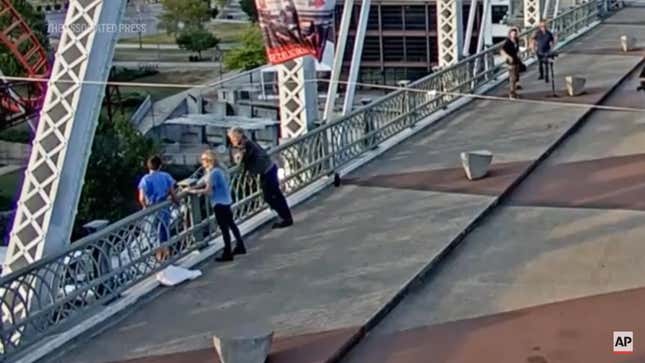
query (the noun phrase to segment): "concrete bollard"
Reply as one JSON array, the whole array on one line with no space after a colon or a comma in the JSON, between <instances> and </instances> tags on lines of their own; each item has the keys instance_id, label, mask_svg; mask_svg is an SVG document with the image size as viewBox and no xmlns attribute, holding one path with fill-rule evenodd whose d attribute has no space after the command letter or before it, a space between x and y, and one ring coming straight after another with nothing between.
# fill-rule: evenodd
<instances>
[{"instance_id":1,"label":"concrete bollard","mask_svg":"<svg viewBox=\"0 0 645 363\"><path fill-rule=\"evenodd\" d=\"M462 164L467 177L470 180L474 180L482 178L488 173L489 167L492 161L493 157L492 152L485 150L480 151L462 152L461 154Z\"/></svg>"},{"instance_id":2,"label":"concrete bollard","mask_svg":"<svg viewBox=\"0 0 645 363\"><path fill-rule=\"evenodd\" d=\"M628 52L634 49L636 43L636 39L633 37L626 35L622 35L620 39L621 49L624 52Z\"/></svg>"},{"instance_id":3,"label":"concrete bollard","mask_svg":"<svg viewBox=\"0 0 645 363\"><path fill-rule=\"evenodd\" d=\"M265 363L270 352L273 336L273 331L269 328L264 326L247 324L230 330L217 335L213 338L214 346L219 355L221 363Z\"/></svg>"},{"instance_id":4,"label":"concrete bollard","mask_svg":"<svg viewBox=\"0 0 645 363\"><path fill-rule=\"evenodd\" d=\"M567 93L571 96L577 96L583 93L586 82L585 78L573 76L568 76L564 79L566 80L566 85Z\"/></svg>"}]
</instances>

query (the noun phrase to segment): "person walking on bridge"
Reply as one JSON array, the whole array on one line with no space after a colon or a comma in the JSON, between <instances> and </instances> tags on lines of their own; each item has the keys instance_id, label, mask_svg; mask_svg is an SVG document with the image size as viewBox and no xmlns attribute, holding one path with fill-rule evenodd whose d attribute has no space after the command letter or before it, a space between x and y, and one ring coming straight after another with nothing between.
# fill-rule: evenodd
<instances>
[{"instance_id":1,"label":"person walking on bridge","mask_svg":"<svg viewBox=\"0 0 645 363\"><path fill-rule=\"evenodd\" d=\"M519 47L518 28L511 28L509 32L508 37L503 44L501 52L507 63L509 71L509 97L513 99L518 97L517 90L522 88L519 85L519 76L521 71L521 67L525 67L521 61L519 54Z\"/></svg>"},{"instance_id":2,"label":"person walking on bridge","mask_svg":"<svg viewBox=\"0 0 645 363\"><path fill-rule=\"evenodd\" d=\"M175 187L176 182L171 175L161 170L162 162L160 156L154 156L149 158L147 162L148 174L142 177L138 185L139 195L139 202L142 208L147 208L159 203L166 201L170 197L172 201L176 204L178 203ZM154 226L157 232L160 245L169 239L170 208L164 208L160 210L155 218ZM163 261L169 257L169 250L167 246L156 250L156 257L159 262Z\"/></svg>"},{"instance_id":3,"label":"person walking on bridge","mask_svg":"<svg viewBox=\"0 0 645 363\"><path fill-rule=\"evenodd\" d=\"M208 195L215 214L216 220L221 232L224 243L224 249L222 254L216 258L217 262L234 261L234 255L241 255L246 254L246 249L240 232L235 222L231 208L233 201L231 195L228 172L225 168L221 166L215 153L211 150L207 150L201 156L201 163L207 173L206 182L202 188L198 188L190 189L188 193ZM231 246L231 239L230 232L232 232L236 240L236 246L232 251Z\"/></svg>"},{"instance_id":4,"label":"person walking on bridge","mask_svg":"<svg viewBox=\"0 0 645 363\"><path fill-rule=\"evenodd\" d=\"M539 68L539 80L544 79L547 84L549 81L549 58L551 55L552 50L555 44L555 38L551 32L547 28L546 22L543 19L539 24L538 30L532 36L533 49L538 58Z\"/></svg>"},{"instance_id":5,"label":"person walking on bridge","mask_svg":"<svg viewBox=\"0 0 645 363\"><path fill-rule=\"evenodd\" d=\"M293 222L292 216L287 202L280 188L277 165L273 162L267 152L260 146L247 138L242 128L234 128L228 131L228 137L233 149L232 158L235 163L242 164L244 170L254 176L259 176L264 199L269 206L277 213L281 220L273 225L273 228L283 228L291 226Z\"/></svg>"}]
</instances>

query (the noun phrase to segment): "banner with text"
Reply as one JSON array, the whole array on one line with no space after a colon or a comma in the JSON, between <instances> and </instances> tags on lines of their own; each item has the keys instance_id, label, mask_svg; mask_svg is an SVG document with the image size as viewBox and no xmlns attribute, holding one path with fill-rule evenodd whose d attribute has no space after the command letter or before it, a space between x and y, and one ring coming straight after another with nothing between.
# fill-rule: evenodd
<instances>
[{"instance_id":1,"label":"banner with text","mask_svg":"<svg viewBox=\"0 0 645 363\"><path fill-rule=\"evenodd\" d=\"M256 0L256 6L258 11L259 21L263 34L268 57L271 64L278 64L307 55L313 56L319 61L322 57L326 43L333 33L335 0Z\"/></svg>"}]
</instances>

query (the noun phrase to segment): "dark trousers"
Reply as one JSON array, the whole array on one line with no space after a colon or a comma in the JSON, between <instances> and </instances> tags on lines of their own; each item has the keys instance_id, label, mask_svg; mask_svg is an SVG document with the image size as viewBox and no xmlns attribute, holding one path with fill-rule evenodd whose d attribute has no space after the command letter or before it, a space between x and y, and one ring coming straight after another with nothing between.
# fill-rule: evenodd
<instances>
[{"instance_id":1,"label":"dark trousers","mask_svg":"<svg viewBox=\"0 0 645 363\"><path fill-rule=\"evenodd\" d=\"M547 56L546 55L538 54L539 73L540 77L540 78L544 78L548 83L549 77L549 60Z\"/></svg>"},{"instance_id":2,"label":"dark trousers","mask_svg":"<svg viewBox=\"0 0 645 363\"><path fill-rule=\"evenodd\" d=\"M286 200L280 188L280 183L278 177L278 168L274 165L272 168L260 177L260 181L264 199L269 206L276 212L283 221L288 222L292 222L292 216Z\"/></svg>"},{"instance_id":3,"label":"dark trousers","mask_svg":"<svg viewBox=\"0 0 645 363\"><path fill-rule=\"evenodd\" d=\"M242 237L239 230L234 221L233 214L231 209L229 205L216 204L213 208L218 226L219 226L225 244L224 249L225 253L231 253L231 239L230 232L232 232L238 244L242 243Z\"/></svg>"}]
</instances>

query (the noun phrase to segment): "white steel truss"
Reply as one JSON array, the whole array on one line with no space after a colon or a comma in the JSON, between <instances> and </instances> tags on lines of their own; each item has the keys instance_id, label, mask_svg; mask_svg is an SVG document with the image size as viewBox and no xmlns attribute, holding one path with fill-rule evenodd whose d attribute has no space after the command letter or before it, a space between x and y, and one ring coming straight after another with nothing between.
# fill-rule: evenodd
<instances>
[{"instance_id":1,"label":"white steel truss","mask_svg":"<svg viewBox=\"0 0 645 363\"><path fill-rule=\"evenodd\" d=\"M528 28L536 27L541 19L541 0L524 0L524 27Z\"/></svg>"},{"instance_id":2,"label":"white steel truss","mask_svg":"<svg viewBox=\"0 0 645 363\"><path fill-rule=\"evenodd\" d=\"M340 28L335 46L334 61L331 73L323 117L324 122L330 122L335 116L335 107L340 77L341 74L347 40L349 32L349 27L351 22L354 5L354 0L345 0L343 7L343 11L340 24Z\"/></svg>"},{"instance_id":3,"label":"white steel truss","mask_svg":"<svg viewBox=\"0 0 645 363\"><path fill-rule=\"evenodd\" d=\"M43 107L41 112L10 238L10 243L3 271L6 274L28 265L47 255L61 251L68 246L97 122L108 76L121 17L125 8L126 0L70 0L68 9Z\"/></svg>"},{"instance_id":4,"label":"white steel truss","mask_svg":"<svg viewBox=\"0 0 645 363\"><path fill-rule=\"evenodd\" d=\"M445 67L457 63L461 55L463 38L462 23L462 0L437 0L437 27L438 37L439 67Z\"/></svg>"},{"instance_id":5,"label":"white steel truss","mask_svg":"<svg viewBox=\"0 0 645 363\"><path fill-rule=\"evenodd\" d=\"M545 20L554 19L558 15L560 4L560 0L545 0L543 4L544 8L543 10L542 19Z\"/></svg>"},{"instance_id":6,"label":"white steel truss","mask_svg":"<svg viewBox=\"0 0 645 363\"><path fill-rule=\"evenodd\" d=\"M343 114L346 115L351 113L354 103L354 99L357 81L360 68L364 41L371 5L371 0L361 0L361 7L354 41L354 45L348 78L348 82L346 86L346 92L343 107Z\"/></svg>"},{"instance_id":7,"label":"white steel truss","mask_svg":"<svg viewBox=\"0 0 645 363\"><path fill-rule=\"evenodd\" d=\"M315 60L311 57L307 56L292 60L278 66L279 95L280 102L281 132L281 138L285 140L300 136L306 133L313 125L317 117L317 91L315 79Z\"/></svg>"},{"instance_id":8,"label":"white steel truss","mask_svg":"<svg viewBox=\"0 0 645 363\"><path fill-rule=\"evenodd\" d=\"M468 17L466 31L464 38L463 55L466 56L470 55L470 50L472 35L478 4L478 0L471 0ZM486 21L484 17L481 18L480 31L484 29L484 25Z\"/></svg>"}]
</instances>

